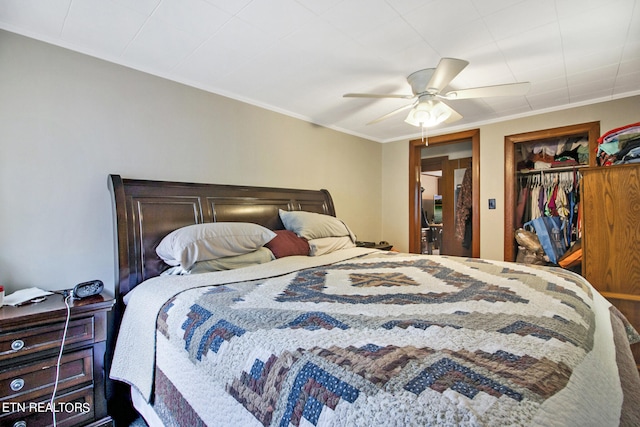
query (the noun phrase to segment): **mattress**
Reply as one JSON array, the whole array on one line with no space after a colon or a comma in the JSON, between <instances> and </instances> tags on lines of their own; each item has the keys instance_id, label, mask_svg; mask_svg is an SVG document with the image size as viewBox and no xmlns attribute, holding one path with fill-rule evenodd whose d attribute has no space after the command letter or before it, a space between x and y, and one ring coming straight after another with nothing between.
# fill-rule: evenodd
<instances>
[{"instance_id":1,"label":"mattress","mask_svg":"<svg viewBox=\"0 0 640 427\"><path fill-rule=\"evenodd\" d=\"M254 267L199 275L157 277L141 283L130 293L112 364L111 378L129 383L165 425L256 426L327 426L522 425L575 426L640 425L640 380L628 344L640 339L623 316L580 276L562 269L479 259L407 254L355 248L316 257L287 257Z\"/></svg>"}]
</instances>

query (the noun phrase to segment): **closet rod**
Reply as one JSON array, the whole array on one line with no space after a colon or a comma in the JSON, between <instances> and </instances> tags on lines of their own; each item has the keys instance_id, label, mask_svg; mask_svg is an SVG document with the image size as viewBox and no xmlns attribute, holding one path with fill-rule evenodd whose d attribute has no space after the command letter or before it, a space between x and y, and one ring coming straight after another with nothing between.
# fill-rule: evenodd
<instances>
[{"instance_id":1,"label":"closet rod","mask_svg":"<svg viewBox=\"0 0 640 427\"><path fill-rule=\"evenodd\" d=\"M526 171L517 171L516 174L519 175L526 175L533 174L548 173L555 172L570 171L582 169L588 167L588 165L575 165L571 166L555 167L543 169L530 169Z\"/></svg>"}]
</instances>

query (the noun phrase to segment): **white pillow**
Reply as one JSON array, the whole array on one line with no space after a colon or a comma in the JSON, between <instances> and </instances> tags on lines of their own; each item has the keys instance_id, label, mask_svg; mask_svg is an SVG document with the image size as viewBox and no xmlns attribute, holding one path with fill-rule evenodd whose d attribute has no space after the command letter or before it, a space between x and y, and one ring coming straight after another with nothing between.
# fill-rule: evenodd
<instances>
[{"instance_id":1,"label":"white pillow","mask_svg":"<svg viewBox=\"0 0 640 427\"><path fill-rule=\"evenodd\" d=\"M197 274L211 272L237 269L269 262L275 259L274 255L268 248L263 246L256 250L245 254L219 258L203 261L196 262L190 270L186 270L179 266L170 267L160 275L180 275Z\"/></svg>"},{"instance_id":2,"label":"white pillow","mask_svg":"<svg viewBox=\"0 0 640 427\"><path fill-rule=\"evenodd\" d=\"M257 224L234 222L217 222L215 223L196 224L177 229L165 236L156 249L156 253L167 264L173 266L180 265L183 269L188 270L197 262L244 254L257 250L276 236L274 232Z\"/></svg>"},{"instance_id":3,"label":"white pillow","mask_svg":"<svg viewBox=\"0 0 640 427\"><path fill-rule=\"evenodd\" d=\"M285 228L308 240L329 237L338 237L349 236L354 244L356 240L355 236L344 222L332 216L316 213L304 211L285 211L280 208L279 214Z\"/></svg>"},{"instance_id":4,"label":"white pillow","mask_svg":"<svg viewBox=\"0 0 640 427\"><path fill-rule=\"evenodd\" d=\"M328 237L313 239L309 240L310 251L309 254L311 256L317 256L327 254L334 251L342 249L355 247L356 245L349 236L345 236L341 237Z\"/></svg>"}]
</instances>

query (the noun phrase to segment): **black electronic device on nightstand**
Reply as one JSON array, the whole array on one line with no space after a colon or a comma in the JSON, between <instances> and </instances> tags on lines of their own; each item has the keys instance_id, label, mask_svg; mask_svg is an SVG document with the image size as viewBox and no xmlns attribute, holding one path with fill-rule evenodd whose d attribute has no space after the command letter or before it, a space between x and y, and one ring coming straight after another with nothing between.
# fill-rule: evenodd
<instances>
[{"instance_id":1,"label":"black electronic device on nightstand","mask_svg":"<svg viewBox=\"0 0 640 427\"><path fill-rule=\"evenodd\" d=\"M91 280L93 281L84 282L76 285L72 292L72 297L75 299L81 299L93 296L98 295L103 291L104 287L103 282L99 280Z\"/></svg>"},{"instance_id":2,"label":"black electronic device on nightstand","mask_svg":"<svg viewBox=\"0 0 640 427\"><path fill-rule=\"evenodd\" d=\"M384 250L391 250L393 246L393 245L385 241L382 241L378 243L373 242L361 241L357 241L356 244L357 247L362 247L375 249Z\"/></svg>"}]
</instances>

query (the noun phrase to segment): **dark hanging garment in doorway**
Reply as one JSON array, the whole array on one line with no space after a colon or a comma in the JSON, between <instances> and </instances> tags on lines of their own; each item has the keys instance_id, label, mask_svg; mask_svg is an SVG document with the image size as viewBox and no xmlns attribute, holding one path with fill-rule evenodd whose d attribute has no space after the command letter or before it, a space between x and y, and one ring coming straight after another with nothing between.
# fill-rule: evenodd
<instances>
[{"instance_id":1,"label":"dark hanging garment in doorway","mask_svg":"<svg viewBox=\"0 0 640 427\"><path fill-rule=\"evenodd\" d=\"M421 216L421 228L428 228L429 226L425 210L423 204L423 199L422 194L425 190L422 186L421 188L420 206Z\"/></svg>"},{"instance_id":2,"label":"dark hanging garment in doorway","mask_svg":"<svg viewBox=\"0 0 640 427\"><path fill-rule=\"evenodd\" d=\"M472 190L472 171L471 166L466 168L458 196L456 202L456 215L455 222L456 226L455 233L456 239L462 242L462 246L466 249L471 248L472 242L472 209L473 205Z\"/></svg>"}]
</instances>

